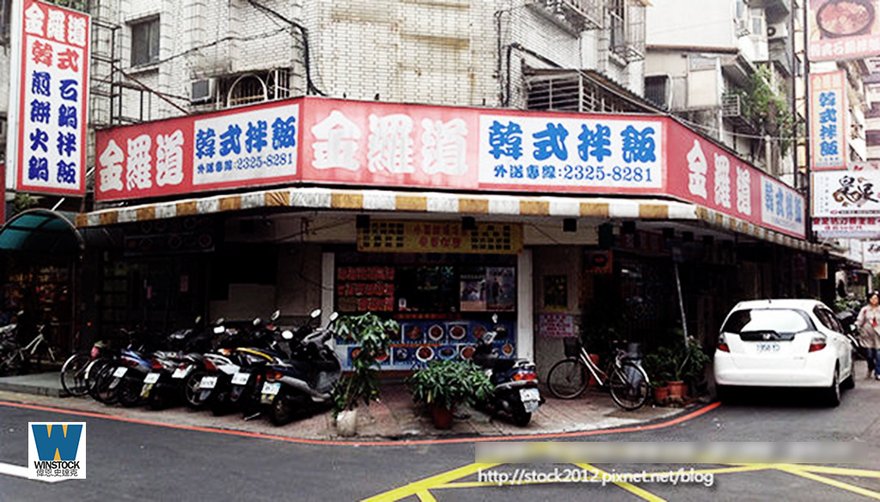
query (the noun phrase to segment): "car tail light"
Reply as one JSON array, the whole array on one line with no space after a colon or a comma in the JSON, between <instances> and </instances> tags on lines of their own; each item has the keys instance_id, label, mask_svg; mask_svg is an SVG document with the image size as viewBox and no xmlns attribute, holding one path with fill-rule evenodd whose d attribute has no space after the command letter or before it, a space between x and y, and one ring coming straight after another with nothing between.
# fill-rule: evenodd
<instances>
[{"instance_id":1,"label":"car tail light","mask_svg":"<svg viewBox=\"0 0 880 502\"><path fill-rule=\"evenodd\" d=\"M213 372L218 370L217 366L209 359L205 358L203 361L204 368L208 371Z\"/></svg>"},{"instance_id":2,"label":"car tail light","mask_svg":"<svg viewBox=\"0 0 880 502\"><path fill-rule=\"evenodd\" d=\"M153 359L155 360L152 360L150 365L151 369L156 370L160 370L164 369L160 361Z\"/></svg>"},{"instance_id":3,"label":"car tail light","mask_svg":"<svg viewBox=\"0 0 880 502\"><path fill-rule=\"evenodd\" d=\"M725 352L730 352L730 348L726 342L726 338L722 333L719 337L716 348L720 351Z\"/></svg>"},{"instance_id":4,"label":"car tail light","mask_svg":"<svg viewBox=\"0 0 880 502\"><path fill-rule=\"evenodd\" d=\"M515 381L533 381L537 380L537 374L533 372L518 372L514 374L512 379Z\"/></svg>"},{"instance_id":5,"label":"car tail light","mask_svg":"<svg viewBox=\"0 0 880 502\"><path fill-rule=\"evenodd\" d=\"M826 336L817 336L813 338L809 346L809 352L813 352L823 350L826 346Z\"/></svg>"}]
</instances>

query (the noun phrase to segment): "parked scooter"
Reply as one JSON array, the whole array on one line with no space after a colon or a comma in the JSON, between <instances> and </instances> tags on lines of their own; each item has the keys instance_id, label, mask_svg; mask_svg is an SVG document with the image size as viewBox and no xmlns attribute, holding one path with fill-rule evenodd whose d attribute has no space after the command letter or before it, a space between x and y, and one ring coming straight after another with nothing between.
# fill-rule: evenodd
<instances>
[{"instance_id":1,"label":"parked scooter","mask_svg":"<svg viewBox=\"0 0 880 502\"><path fill-rule=\"evenodd\" d=\"M493 343L497 337L506 337L506 328L498 324L497 314L492 317L495 328L485 333L478 341L478 345L473 355L473 362L487 371L494 386L494 391L490 398L480 405L493 414L503 414L509 416L516 426L526 426L530 421L532 415L544 401L538 387L536 364L526 359L507 359L499 357Z\"/></svg>"},{"instance_id":2,"label":"parked scooter","mask_svg":"<svg viewBox=\"0 0 880 502\"><path fill-rule=\"evenodd\" d=\"M268 416L273 424L280 425L291 421L296 413L304 413L329 406L332 402L332 392L341 375L341 364L334 350L326 344L334 336L331 328L338 315L335 311L330 317L328 325L300 338L291 331L282 332L282 338L289 343L290 359L269 366L265 374L266 379L262 386L260 402L263 410ZM320 309L312 312L311 320L317 319L320 314ZM311 321L298 330L301 334L310 327Z\"/></svg>"}]
</instances>

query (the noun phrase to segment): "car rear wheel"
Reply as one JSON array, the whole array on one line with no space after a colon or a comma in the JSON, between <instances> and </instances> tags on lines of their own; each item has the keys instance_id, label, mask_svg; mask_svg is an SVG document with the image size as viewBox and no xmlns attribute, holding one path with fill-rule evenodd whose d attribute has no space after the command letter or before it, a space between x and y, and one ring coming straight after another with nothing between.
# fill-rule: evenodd
<instances>
[{"instance_id":1,"label":"car rear wheel","mask_svg":"<svg viewBox=\"0 0 880 502\"><path fill-rule=\"evenodd\" d=\"M825 398L826 404L830 407L835 407L839 405L841 401L841 393L839 375L839 367L835 365L835 368L831 384L829 388L825 389Z\"/></svg>"}]
</instances>

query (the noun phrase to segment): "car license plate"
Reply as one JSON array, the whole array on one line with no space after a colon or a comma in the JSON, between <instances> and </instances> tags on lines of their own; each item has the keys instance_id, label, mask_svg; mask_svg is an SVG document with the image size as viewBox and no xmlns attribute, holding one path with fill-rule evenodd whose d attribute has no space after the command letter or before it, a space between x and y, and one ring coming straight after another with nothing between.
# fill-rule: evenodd
<instances>
[{"instance_id":1,"label":"car license plate","mask_svg":"<svg viewBox=\"0 0 880 502\"><path fill-rule=\"evenodd\" d=\"M158 381L160 377L160 373L150 372L144 379L144 383L147 384L154 384Z\"/></svg>"},{"instance_id":2,"label":"car license plate","mask_svg":"<svg viewBox=\"0 0 880 502\"><path fill-rule=\"evenodd\" d=\"M530 388L526 389L520 389L520 398L524 403L532 401L537 402L540 400L540 394L538 388Z\"/></svg>"},{"instance_id":3,"label":"car license plate","mask_svg":"<svg viewBox=\"0 0 880 502\"><path fill-rule=\"evenodd\" d=\"M127 367L119 367L114 371L113 375L114 377L119 378L124 377L128 369Z\"/></svg>"},{"instance_id":4,"label":"car license plate","mask_svg":"<svg viewBox=\"0 0 880 502\"><path fill-rule=\"evenodd\" d=\"M192 370L192 366L187 366L184 368L178 368L172 373L172 378L176 379L180 379L184 378L189 375Z\"/></svg>"},{"instance_id":5,"label":"car license plate","mask_svg":"<svg viewBox=\"0 0 880 502\"><path fill-rule=\"evenodd\" d=\"M250 375L249 373L236 373L233 377L231 381L232 385L244 385L248 382Z\"/></svg>"},{"instance_id":6,"label":"car license plate","mask_svg":"<svg viewBox=\"0 0 880 502\"><path fill-rule=\"evenodd\" d=\"M756 346L757 352L762 353L771 353L780 351L780 347L779 343L758 343Z\"/></svg>"},{"instance_id":7,"label":"car license plate","mask_svg":"<svg viewBox=\"0 0 880 502\"><path fill-rule=\"evenodd\" d=\"M217 380L217 376L206 376L202 377L199 385L199 390L207 390L212 389L216 386Z\"/></svg>"},{"instance_id":8,"label":"car license plate","mask_svg":"<svg viewBox=\"0 0 880 502\"><path fill-rule=\"evenodd\" d=\"M262 394L267 395L273 396L277 394L280 390L281 384L280 382L265 382L262 388Z\"/></svg>"}]
</instances>

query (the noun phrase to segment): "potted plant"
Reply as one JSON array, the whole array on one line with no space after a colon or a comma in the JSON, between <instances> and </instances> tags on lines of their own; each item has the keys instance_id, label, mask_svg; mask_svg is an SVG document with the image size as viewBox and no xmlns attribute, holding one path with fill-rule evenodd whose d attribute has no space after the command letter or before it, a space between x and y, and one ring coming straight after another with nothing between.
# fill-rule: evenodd
<instances>
[{"instance_id":1,"label":"potted plant","mask_svg":"<svg viewBox=\"0 0 880 502\"><path fill-rule=\"evenodd\" d=\"M674 352L669 347L661 347L654 353L647 354L644 359L645 370L649 374L654 392L654 401L658 404L666 404L669 399L669 381L674 379L673 374L675 365Z\"/></svg>"},{"instance_id":2,"label":"potted plant","mask_svg":"<svg viewBox=\"0 0 880 502\"><path fill-rule=\"evenodd\" d=\"M370 312L355 316L340 316L335 322L335 331L337 336L343 339L355 342L356 347L352 352L351 363L353 371L341 377L334 390L334 414L338 433L343 436L352 436L356 434L357 406L361 403L366 405L379 398L378 370L379 366L378 358L387 352L390 341L389 333L396 333L400 328L395 320L386 320Z\"/></svg>"},{"instance_id":3,"label":"potted plant","mask_svg":"<svg viewBox=\"0 0 880 502\"><path fill-rule=\"evenodd\" d=\"M446 361L433 361L424 368L416 372L409 378L408 382L412 392L414 401L426 405L430 411L435 426L439 429L451 429L454 408L458 405L463 403L471 405L486 399L493 390L493 386L488 376L474 364L470 362L448 360Z\"/></svg>"}]
</instances>

